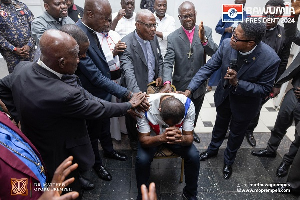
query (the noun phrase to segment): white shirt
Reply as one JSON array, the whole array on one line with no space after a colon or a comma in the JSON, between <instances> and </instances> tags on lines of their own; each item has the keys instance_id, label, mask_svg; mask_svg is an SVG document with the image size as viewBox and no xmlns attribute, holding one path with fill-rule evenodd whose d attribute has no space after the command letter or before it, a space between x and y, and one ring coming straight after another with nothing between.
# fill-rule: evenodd
<instances>
[{"instance_id":1,"label":"white shirt","mask_svg":"<svg viewBox=\"0 0 300 200\"><path fill-rule=\"evenodd\" d=\"M168 126L166 124L161 118L159 109L160 101L161 97L165 95L172 95L176 98L178 99L185 105L187 98L186 96L182 94L170 93L158 93L154 94L150 94L148 98L148 99L150 106L149 110L147 112L147 118L146 120L145 113L140 113L142 116L142 118L137 118L137 128L138 132L143 133L149 133L150 131L150 135L155 136L156 134L150 127L149 122L150 122L154 125L155 125L159 124L160 132L160 134L162 134ZM191 102L186 115L184 119L183 118L182 130L188 131L192 131L194 129L195 109L193 102Z\"/></svg>"},{"instance_id":2,"label":"white shirt","mask_svg":"<svg viewBox=\"0 0 300 200\"><path fill-rule=\"evenodd\" d=\"M163 36L163 39L157 36L159 44L163 58L165 56L167 47L167 39L168 35L174 31L175 31L175 19L171 16L167 14L165 14L165 17L160 20L156 15L156 13L154 13L155 19L156 17L156 22L158 25L156 29L156 31L162 32Z\"/></svg>"},{"instance_id":3,"label":"white shirt","mask_svg":"<svg viewBox=\"0 0 300 200\"><path fill-rule=\"evenodd\" d=\"M63 75L63 74L57 72L53 70L46 65L39 59L37 62L37 64L38 64L43 68L49 71L57 76L58 76L59 79L61 79Z\"/></svg>"},{"instance_id":4,"label":"white shirt","mask_svg":"<svg viewBox=\"0 0 300 200\"><path fill-rule=\"evenodd\" d=\"M136 14L137 13L133 12L133 16L129 19L125 18L124 16L119 20L117 25L115 29L115 30L120 36L122 38L135 30L135 20ZM118 12L112 14L112 19L114 19L118 14Z\"/></svg>"},{"instance_id":5,"label":"white shirt","mask_svg":"<svg viewBox=\"0 0 300 200\"><path fill-rule=\"evenodd\" d=\"M120 35L116 32L112 30L110 30L106 35L103 33L98 33L97 31L97 36L99 40L101 46L104 53L110 69L110 71L115 71L119 69L120 68L120 64L119 57L118 55L114 57L113 56L112 51L114 50L115 46L121 39Z\"/></svg>"}]
</instances>

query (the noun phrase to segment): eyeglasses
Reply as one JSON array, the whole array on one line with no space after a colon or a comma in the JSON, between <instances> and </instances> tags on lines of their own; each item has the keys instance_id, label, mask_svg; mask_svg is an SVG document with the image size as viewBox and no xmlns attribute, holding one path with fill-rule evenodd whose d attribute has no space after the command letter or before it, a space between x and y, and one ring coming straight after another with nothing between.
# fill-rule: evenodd
<instances>
[{"instance_id":1,"label":"eyeglasses","mask_svg":"<svg viewBox=\"0 0 300 200\"><path fill-rule=\"evenodd\" d=\"M154 28L155 28L159 25L157 23L153 24L151 24L145 23L141 21L136 21L144 25L149 29L153 27Z\"/></svg>"},{"instance_id":2,"label":"eyeglasses","mask_svg":"<svg viewBox=\"0 0 300 200\"><path fill-rule=\"evenodd\" d=\"M242 40L238 39L235 33L235 29L233 29L232 38L232 39L235 43L239 41L244 42L255 41L253 40Z\"/></svg>"},{"instance_id":3,"label":"eyeglasses","mask_svg":"<svg viewBox=\"0 0 300 200\"><path fill-rule=\"evenodd\" d=\"M178 15L179 19L187 20L188 18L191 19L195 17L195 14L190 14L186 15Z\"/></svg>"}]
</instances>

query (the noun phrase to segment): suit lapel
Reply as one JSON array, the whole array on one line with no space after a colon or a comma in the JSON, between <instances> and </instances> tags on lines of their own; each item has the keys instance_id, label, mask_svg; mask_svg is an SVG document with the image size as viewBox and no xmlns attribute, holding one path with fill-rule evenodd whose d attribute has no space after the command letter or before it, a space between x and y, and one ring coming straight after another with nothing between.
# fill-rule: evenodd
<instances>
[{"instance_id":1,"label":"suit lapel","mask_svg":"<svg viewBox=\"0 0 300 200\"><path fill-rule=\"evenodd\" d=\"M79 19L77 23L76 24L85 32L89 39L90 43L90 47L98 54L100 58L106 62L107 62L103 52L102 49L103 48L99 49L99 47L98 49L97 42L94 36L91 32L91 30L90 30L84 25L80 19Z\"/></svg>"},{"instance_id":2,"label":"suit lapel","mask_svg":"<svg viewBox=\"0 0 300 200\"><path fill-rule=\"evenodd\" d=\"M188 38L182 27L180 27L179 30L179 38L180 38L186 43L190 43Z\"/></svg>"},{"instance_id":3,"label":"suit lapel","mask_svg":"<svg viewBox=\"0 0 300 200\"><path fill-rule=\"evenodd\" d=\"M256 48L248 57L245 64L244 64L238 72L237 77L238 78L239 78L254 64L259 56L261 52L261 42Z\"/></svg>"},{"instance_id":4,"label":"suit lapel","mask_svg":"<svg viewBox=\"0 0 300 200\"><path fill-rule=\"evenodd\" d=\"M140 58L147 67L147 63L145 57L145 56L141 47L135 36L134 32L133 35L133 41L134 51L135 51L137 55L139 55Z\"/></svg>"},{"instance_id":5,"label":"suit lapel","mask_svg":"<svg viewBox=\"0 0 300 200\"><path fill-rule=\"evenodd\" d=\"M155 57L155 67L157 62L158 62L158 58L159 50L157 46L156 45L154 40L151 40L150 43L153 53Z\"/></svg>"}]
</instances>

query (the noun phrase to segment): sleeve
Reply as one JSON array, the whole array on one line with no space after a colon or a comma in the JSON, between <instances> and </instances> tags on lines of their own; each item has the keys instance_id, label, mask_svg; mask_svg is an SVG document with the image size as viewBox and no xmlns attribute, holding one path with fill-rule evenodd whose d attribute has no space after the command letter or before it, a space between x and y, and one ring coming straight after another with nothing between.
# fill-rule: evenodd
<instances>
[{"instance_id":1,"label":"sleeve","mask_svg":"<svg viewBox=\"0 0 300 200\"><path fill-rule=\"evenodd\" d=\"M0 80L0 98L3 102L7 108L9 112L13 119L15 119L16 122L20 120L18 116L18 114L15 106L13 97L11 89L11 84L13 76L14 73L13 73L9 75Z\"/></svg>"},{"instance_id":2,"label":"sleeve","mask_svg":"<svg viewBox=\"0 0 300 200\"><path fill-rule=\"evenodd\" d=\"M167 39L168 35L174 31L175 31L175 19L173 17L169 16L169 22L167 28L168 31L162 32L163 36L163 40L167 41Z\"/></svg>"},{"instance_id":3,"label":"sleeve","mask_svg":"<svg viewBox=\"0 0 300 200\"><path fill-rule=\"evenodd\" d=\"M34 20L33 21L31 26L32 36L34 39L37 45L39 44L39 40L42 35L47 29L47 28L44 23L42 23L43 18L37 18Z\"/></svg>"},{"instance_id":4,"label":"sleeve","mask_svg":"<svg viewBox=\"0 0 300 200\"><path fill-rule=\"evenodd\" d=\"M215 28L215 31L220 34L223 35L225 31L225 26L224 28L225 22L222 22L222 19L220 19Z\"/></svg>"},{"instance_id":5,"label":"sleeve","mask_svg":"<svg viewBox=\"0 0 300 200\"><path fill-rule=\"evenodd\" d=\"M207 55L212 56L217 50L218 49L218 45L213 41L212 34L212 29L207 26L204 27L205 31L205 36L206 36L208 41L207 45L203 46L204 49Z\"/></svg>"},{"instance_id":6,"label":"sleeve","mask_svg":"<svg viewBox=\"0 0 300 200\"><path fill-rule=\"evenodd\" d=\"M289 38L285 38L285 41L283 46L282 49L278 55L280 59L281 60L279 65L277 74L275 79L275 83L276 82L286 69L287 63L288 65L288 60L290 53L291 43L292 43ZM281 84L277 84L274 86L278 88L281 87Z\"/></svg>"},{"instance_id":7,"label":"sleeve","mask_svg":"<svg viewBox=\"0 0 300 200\"><path fill-rule=\"evenodd\" d=\"M128 109L128 103L112 103L105 101L98 101L86 99L81 93L79 89L74 88L73 90L69 91L66 98L65 99L63 109L63 115L67 116L71 116L75 118L83 118L83 117L87 119L106 118L122 116L126 114Z\"/></svg>"},{"instance_id":8,"label":"sleeve","mask_svg":"<svg viewBox=\"0 0 300 200\"><path fill-rule=\"evenodd\" d=\"M5 39L2 35L1 33L0 36L0 45L2 50L6 51L10 51L12 52L15 46L13 45Z\"/></svg>"},{"instance_id":9,"label":"sleeve","mask_svg":"<svg viewBox=\"0 0 300 200\"><path fill-rule=\"evenodd\" d=\"M117 98L121 98L125 96L127 93L127 89L117 84L102 74L103 73L99 70L90 57L86 56L85 58L81 59L78 65L78 67L85 77L96 87L97 87L101 88L105 90L109 93L116 96Z\"/></svg>"},{"instance_id":10,"label":"sleeve","mask_svg":"<svg viewBox=\"0 0 300 200\"><path fill-rule=\"evenodd\" d=\"M175 50L173 44L172 37L168 37L167 42L167 48L166 53L164 59L163 72L162 79L163 77L163 82L168 81L172 81L173 66L175 62Z\"/></svg>"},{"instance_id":11,"label":"sleeve","mask_svg":"<svg viewBox=\"0 0 300 200\"><path fill-rule=\"evenodd\" d=\"M192 93L193 92L199 88L201 84L205 82L213 73L221 67L222 63L224 47L224 44L227 42L222 42L222 45L218 48L216 53L212 55L211 59L209 59L205 65L201 67L192 79L187 88L188 91L189 89Z\"/></svg>"},{"instance_id":12,"label":"sleeve","mask_svg":"<svg viewBox=\"0 0 300 200\"><path fill-rule=\"evenodd\" d=\"M137 83L136 76L134 70L133 60L131 54L127 48L129 47L127 45L127 47L123 53L121 54L120 59L121 66L122 72L124 76L127 88L131 91L135 93L139 92L141 91Z\"/></svg>"},{"instance_id":13,"label":"sleeve","mask_svg":"<svg viewBox=\"0 0 300 200\"><path fill-rule=\"evenodd\" d=\"M34 15L33 14L25 4L24 5L24 6L28 13L28 22L30 25L31 28L31 25L34 19ZM30 48L31 46L31 48L35 46L35 41L33 37L32 38L32 34L27 44Z\"/></svg>"},{"instance_id":14,"label":"sleeve","mask_svg":"<svg viewBox=\"0 0 300 200\"><path fill-rule=\"evenodd\" d=\"M137 118L137 131L140 133L150 133L151 129L150 130L150 126L148 122L148 121L145 116L145 113L140 113L142 116L142 118Z\"/></svg>"},{"instance_id":15,"label":"sleeve","mask_svg":"<svg viewBox=\"0 0 300 200\"><path fill-rule=\"evenodd\" d=\"M192 101L190 105L190 106L187 112L185 119L184 118L182 129L185 131L193 131L194 129L195 112L195 107Z\"/></svg>"}]
</instances>

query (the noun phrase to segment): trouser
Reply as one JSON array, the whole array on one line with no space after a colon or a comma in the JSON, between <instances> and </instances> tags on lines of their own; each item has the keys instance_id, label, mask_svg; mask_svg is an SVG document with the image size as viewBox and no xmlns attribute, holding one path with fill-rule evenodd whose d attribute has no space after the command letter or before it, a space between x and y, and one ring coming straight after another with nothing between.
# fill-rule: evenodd
<instances>
[{"instance_id":1,"label":"trouser","mask_svg":"<svg viewBox=\"0 0 300 200\"><path fill-rule=\"evenodd\" d=\"M287 129L292 125L294 119L295 125L297 125L300 119L300 104L294 93L292 89L286 93L286 94L283 101L276 119L275 125L271 132L271 136L268 142L268 144L267 149L272 152L276 152L281 141L286 133ZM297 152L300 145L300 137L297 132L296 130L295 133L295 139L290 146L288 153L285 154L282 160L288 164L292 164L294 158Z\"/></svg>"},{"instance_id":2,"label":"trouser","mask_svg":"<svg viewBox=\"0 0 300 200\"><path fill-rule=\"evenodd\" d=\"M295 154L294 160L291 167L290 171L287 178L287 185L288 183L291 187L292 188L300 192L300 169L299 171L300 165L300 151L297 151L296 156Z\"/></svg>"},{"instance_id":3,"label":"trouser","mask_svg":"<svg viewBox=\"0 0 300 200\"><path fill-rule=\"evenodd\" d=\"M98 147L98 140L100 140L101 145L104 152L108 153L112 153L114 149L113 150L113 146L110 131L110 118L104 118L106 119L88 120L87 122L87 126L88 132L90 136L91 141L93 150L95 155L95 163L94 167L98 167L103 164L102 163L102 159L101 159Z\"/></svg>"},{"instance_id":4,"label":"trouser","mask_svg":"<svg viewBox=\"0 0 300 200\"><path fill-rule=\"evenodd\" d=\"M133 118L130 114L126 114L125 117L125 122L128 134L128 137L131 143L137 143L138 139L138 132L136 126L137 123L136 119Z\"/></svg>"},{"instance_id":5,"label":"trouser","mask_svg":"<svg viewBox=\"0 0 300 200\"><path fill-rule=\"evenodd\" d=\"M218 152L219 148L223 142L229 125L230 129L227 145L224 154L224 163L228 165L232 165L233 164L238 150L242 144L246 129L251 120L245 120L241 117L237 117L235 113L232 113L230 107L229 98L228 96L220 106L216 107L217 114L215 124L212 133L212 137L211 142L208 148L208 152L213 154Z\"/></svg>"},{"instance_id":6,"label":"trouser","mask_svg":"<svg viewBox=\"0 0 300 200\"><path fill-rule=\"evenodd\" d=\"M260 111L259 111L257 115L253 118L249 124L247 129L246 130L246 134L253 134L254 130L258 124L259 119L260 115ZM259 110L260 110L261 110L262 106L270 99L268 98L267 98L263 100L261 106Z\"/></svg>"},{"instance_id":7,"label":"trouser","mask_svg":"<svg viewBox=\"0 0 300 200\"><path fill-rule=\"evenodd\" d=\"M186 185L184 189L188 194L195 196L197 195L197 184L200 166L199 153L195 146L193 144L189 146L184 146L172 144L162 144L165 146L176 154L181 156L184 160L184 165L185 181ZM146 148L142 147L140 143L138 143L138 147L136 159L135 170L136 174L138 191L139 194L137 199L141 199L141 192L140 188L142 184L147 184L150 176L150 166L154 155L157 150L157 147L152 147Z\"/></svg>"},{"instance_id":8,"label":"trouser","mask_svg":"<svg viewBox=\"0 0 300 200\"><path fill-rule=\"evenodd\" d=\"M196 126L197 120L202 106L205 94L205 93L201 95L197 98L193 98L193 96L191 97L191 101L192 101L195 107L195 117L194 126Z\"/></svg>"}]
</instances>

